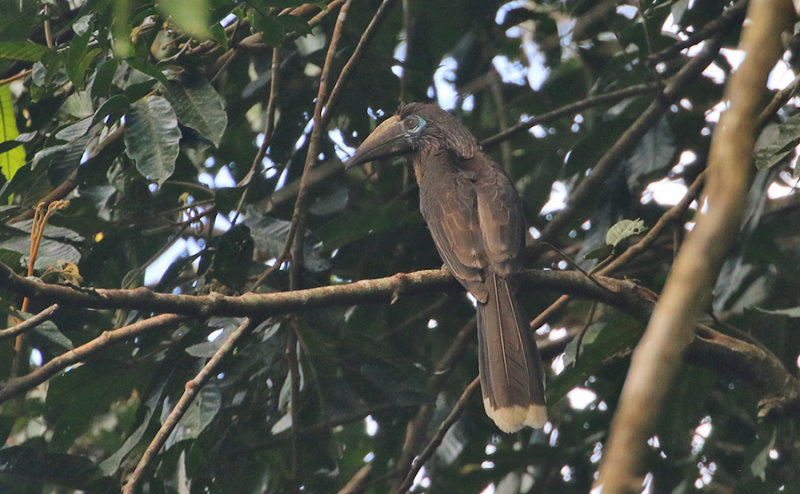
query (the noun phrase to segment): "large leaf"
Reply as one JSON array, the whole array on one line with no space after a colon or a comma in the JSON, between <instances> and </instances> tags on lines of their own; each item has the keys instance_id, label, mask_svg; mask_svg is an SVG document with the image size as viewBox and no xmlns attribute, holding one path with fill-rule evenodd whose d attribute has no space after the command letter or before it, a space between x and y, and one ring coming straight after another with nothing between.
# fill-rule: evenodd
<instances>
[{"instance_id":1,"label":"large leaf","mask_svg":"<svg viewBox=\"0 0 800 494\"><path fill-rule=\"evenodd\" d=\"M158 96L150 96L144 101L138 102L132 105L126 117L125 134L126 153L135 161L137 168L142 175L157 182L161 183L172 175L179 150L179 143L181 136L176 114L167 100Z\"/></svg>"},{"instance_id":2,"label":"large leaf","mask_svg":"<svg viewBox=\"0 0 800 494\"><path fill-rule=\"evenodd\" d=\"M218 146L227 126L227 116L222 98L205 78L199 75L184 71L177 80L170 81L166 88L165 96L170 102L181 123L193 129Z\"/></svg>"},{"instance_id":3,"label":"large leaf","mask_svg":"<svg viewBox=\"0 0 800 494\"><path fill-rule=\"evenodd\" d=\"M48 47L30 42L0 41L0 58L24 61L29 62L38 62L48 51Z\"/></svg>"},{"instance_id":4,"label":"large leaf","mask_svg":"<svg viewBox=\"0 0 800 494\"><path fill-rule=\"evenodd\" d=\"M673 157L676 151L675 140L670 126L666 117L662 117L656 126L649 130L639 142L633 154L628 160L629 172L627 176L628 185L633 190L642 190L648 183L647 179L654 174L671 166Z\"/></svg>"},{"instance_id":5,"label":"large leaf","mask_svg":"<svg viewBox=\"0 0 800 494\"><path fill-rule=\"evenodd\" d=\"M66 451L84 434L94 421L107 414L114 403L129 398L135 389L138 393L146 383L152 369L141 365L132 367L111 362L95 362L68 370L52 380L48 389L45 405L45 417L54 431L50 444L50 449Z\"/></svg>"},{"instance_id":6,"label":"large leaf","mask_svg":"<svg viewBox=\"0 0 800 494\"><path fill-rule=\"evenodd\" d=\"M71 229L47 224L44 230L44 236L40 243L35 268L39 270L55 265L62 261L70 262L76 264L81 260L81 252L73 245L84 239ZM12 224L13 230L7 230L8 235L0 241L0 248L18 252L27 258L30 252L30 232L32 225L32 219Z\"/></svg>"},{"instance_id":7,"label":"large leaf","mask_svg":"<svg viewBox=\"0 0 800 494\"><path fill-rule=\"evenodd\" d=\"M171 434L167 439L165 446L167 448L182 440L196 438L215 417L219 411L222 403L220 389L215 385L211 383L203 387L189 406L182 418ZM165 407L164 411L166 414L169 410Z\"/></svg>"},{"instance_id":8,"label":"large leaf","mask_svg":"<svg viewBox=\"0 0 800 494\"><path fill-rule=\"evenodd\" d=\"M316 229L315 233L322 239L326 247L331 249L340 247L371 234L388 231L422 221L417 212L409 213L401 203L393 202L378 210L362 210L343 214Z\"/></svg>"},{"instance_id":9,"label":"large leaf","mask_svg":"<svg viewBox=\"0 0 800 494\"><path fill-rule=\"evenodd\" d=\"M547 391L547 402L553 404L562 398L573 388L582 384L590 376L598 370L605 360L632 348L640 335L641 325L636 321L624 316L618 316L608 323L595 335L578 352L579 357L575 365L566 369L548 384ZM578 343L575 339L573 343Z\"/></svg>"},{"instance_id":10,"label":"large leaf","mask_svg":"<svg viewBox=\"0 0 800 494\"><path fill-rule=\"evenodd\" d=\"M37 325L34 331L43 336L53 343L65 349L70 350L74 348L72 341L67 336L60 332L57 326L51 321L45 321L44 323Z\"/></svg>"},{"instance_id":11,"label":"large leaf","mask_svg":"<svg viewBox=\"0 0 800 494\"><path fill-rule=\"evenodd\" d=\"M19 134L17 129L13 106L10 95L10 89L8 85L2 85L0 88L0 142L6 142L15 140ZM0 154L0 171L6 180L11 180L19 168L25 164L26 156L25 150L21 145Z\"/></svg>"},{"instance_id":12,"label":"large leaf","mask_svg":"<svg viewBox=\"0 0 800 494\"><path fill-rule=\"evenodd\" d=\"M120 491L115 480L104 476L101 470L90 460L84 456L79 456L46 452L33 448L21 446L14 446L0 450L0 473L41 481L45 481L58 485L91 493L98 493L109 494Z\"/></svg>"},{"instance_id":13,"label":"large leaf","mask_svg":"<svg viewBox=\"0 0 800 494\"><path fill-rule=\"evenodd\" d=\"M261 216L254 212L251 207L243 223L249 228L256 249L274 256L280 255L285 245L291 225L289 221L282 220L269 216ZM311 233L306 232L304 243L305 269L318 272L327 269L329 264L322 251L322 246Z\"/></svg>"},{"instance_id":14,"label":"large leaf","mask_svg":"<svg viewBox=\"0 0 800 494\"><path fill-rule=\"evenodd\" d=\"M794 149L800 142L800 114L796 114L779 124L772 124L766 127L758 139L755 148L755 161L756 167L760 170L774 167L783 163L794 155Z\"/></svg>"}]
</instances>

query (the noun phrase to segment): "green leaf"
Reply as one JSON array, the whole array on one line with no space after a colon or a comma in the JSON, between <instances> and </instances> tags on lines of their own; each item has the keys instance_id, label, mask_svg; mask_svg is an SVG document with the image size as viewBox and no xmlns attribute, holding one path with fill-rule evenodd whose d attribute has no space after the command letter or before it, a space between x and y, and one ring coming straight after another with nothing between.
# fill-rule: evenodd
<instances>
[{"instance_id":1,"label":"green leaf","mask_svg":"<svg viewBox=\"0 0 800 494\"><path fill-rule=\"evenodd\" d=\"M119 59L111 58L100 63L94 73L94 78L91 89L91 93L94 98L107 97L109 93L113 80L119 66Z\"/></svg>"},{"instance_id":2,"label":"green leaf","mask_svg":"<svg viewBox=\"0 0 800 494\"><path fill-rule=\"evenodd\" d=\"M104 476L98 466L86 457L41 451L33 448L21 446L13 446L0 450L0 473L8 475L50 482L68 488L77 489L91 493L110 493L119 492L119 487L115 480Z\"/></svg>"},{"instance_id":3,"label":"green leaf","mask_svg":"<svg viewBox=\"0 0 800 494\"><path fill-rule=\"evenodd\" d=\"M63 141L71 142L85 135L91 126L94 118L88 117L73 124L67 126L59 130L55 135L56 138Z\"/></svg>"},{"instance_id":4,"label":"green leaf","mask_svg":"<svg viewBox=\"0 0 800 494\"><path fill-rule=\"evenodd\" d=\"M210 9L208 0L159 0L158 5L162 11L171 17L174 22L183 31L195 37L203 39L209 38L210 34L208 29Z\"/></svg>"},{"instance_id":5,"label":"green leaf","mask_svg":"<svg viewBox=\"0 0 800 494\"><path fill-rule=\"evenodd\" d=\"M182 440L196 438L215 417L221 408L222 398L221 393L218 387L212 384L208 384L203 387L194 400L189 406L186 412L176 427L167 439L165 446L166 450L176 443Z\"/></svg>"},{"instance_id":6,"label":"green leaf","mask_svg":"<svg viewBox=\"0 0 800 494\"><path fill-rule=\"evenodd\" d=\"M44 237L41 241L35 266L36 269L43 269L55 265L60 261L65 261L77 264L81 258L81 252L70 244L82 241L82 237L70 229L47 224L44 230ZM33 221L27 220L22 222L12 224L10 232L16 234L0 241L0 248L18 252L27 258L30 251L30 232Z\"/></svg>"},{"instance_id":7,"label":"green leaf","mask_svg":"<svg viewBox=\"0 0 800 494\"><path fill-rule=\"evenodd\" d=\"M77 91L70 95L61 107L61 111L78 119L81 119L89 117L93 115L95 110L94 103L90 94L86 91Z\"/></svg>"},{"instance_id":8,"label":"green leaf","mask_svg":"<svg viewBox=\"0 0 800 494\"><path fill-rule=\"evenodd\" d=\"M159 68L143 59L133 58L129 58L125 60L127 64L136 70L154 78L165 85L168 84L168 79Z\"/></svg>"},{"instance_id":9,"label":"green leaf","mask_svg":"<svg viewBox=\"0 0 800 494\"><path fill-rule=\"evenodd\" d=\"M383 208L376 211L365 210L350 212L339 216L315 230L316 234L322 239L326 247L331 249L340 247L374 233L389 231L411 224L419 222L420 218L416 211L412 213L408 212L403 204L394 201Z\"/></svg>"},{"instance_id":10,"label":"green leaf","mask_svg":"<svg viewBox=\"0 0 800 494\"><path fill-rule=\"evenodd\" d=\"M628 161L630 170L626 177L629 187L633 190L642 190L648 184L648 179L656 173L670 167L676 151L675 140L670 126L666 117L662 117L659 121L640 141Z\"/></svg>"},{"instance_id":11,"label":"green leaf","mask_svg":"<svg viewBox=\"0 0 800 494\"><path fill-rule=\"evenodd\" d=\"M45 46L30 42L0 41L0 58L30 62L37 62L50 50Z\"/></svg>"},{"instance_id":12,"label":"green leaf","mask_svg":"<svg viewBox=\"0 0 800 494\"><path fill-rule=\"evenodd\" d=\"M244 223L250 230L250 234L257 250L265 252L271 255L278 255L282 250L287 238L291 223L287 221L254 213L251 208L245 218ZM318 241L315 236L307 231L304 241L305 268L310 271L319 272L328 269L329 262Z\"/></svg>"},{"instance_id":13,"label":"green leaf","mask_svg":"<svg viewBox=\"0 0 800 494\"><path fill-rule=\"evenodd\" d=\"M107 99L103 102L93 116L93 122L103 122L107 116L115 115L114 121L127 111L129 107L128 101L126 97L118 94Z\"/></svg>"},{"instance_id":14,"label":"green leaf","mask_svg":"<svg viewBox=\"0 0 800 494\"><path fill-rule=\"evenodd\" d=\"M219 146L227 125L227 116L222 98L204 77L187 71L182 73L178 79L167 84L165 95L171 104L181 123L193 129L212 142L215 146Z\"/></svg>"},{"instance_id":15,"label":"green leaf","mask_svg":"<svg viewBox=\"0 0 800 494\"><path fill-rule=\"evenodd\" d=\"M0 89L0 142L14 141L19 135L16 123L9 85L2 85ZM6 180L11 180L16 173L25 163L26 159L25 147L19 146L0 154L0 171Z\"/></svg>"},{"instance_id":16,"label":"green leaf","mask_svg":"<svg viewBox=\"0 0 800 494\"><path fill-rule=\"evenodd\" d=\"M755 165L758 170L767 169L781 164L793 156L795 147L800 143L800 114L796 114L779 124L772 124L767 126L757 140L755 147Z\"/></svg>"},{"instance_id":17,"label":"green leaf","mask_svg":"<svg viewBox=\"0 0 800 494\"><path fill-rule=\"evenodd\" d=\"M630 220L625 219L618 222L609 229L606 235L606 244L616 247L621 242L633 236L641 234L647 231L647 228L642 219Z\"/></svg>"},{"instance_id":18,"label":"green leaf","mask_svg":"<svg viewBox=\"0 0 800 494\"><path fill-rule=\"evenodd\" d=\"M56 324L51 321L46 321L35 328L35 331L57 345L71 351L74 347L72 342L67 336L60 332Z\"/></svg>"},{"instance_id":19,"label":"green leaf","mask_svg":"<svg viewBox=\"0 0 800 494\"><path fill-rule=\"evenodd\" d=\"M7 152L15 148L33 140L38 134L37 132L22 133L13 140L0 142L0 154Z\"/></svg>"},{"instance_id":20,"label":"green leaf","mask_svg":"<svg viewBox=\"0 0 800 494\"><path fill-rule=\"evenodd\" d=\"M20 262L24 254L10 249L0 248L0 263L13 268L20 267Z\"/></svg>"},{"instance_id":21,"label":"green leaf","mask_svg":"<svg viewBox=\"0 0 800 494\"><path fill-rule=\"evenodd\" d=\"M186 353L195 357L202 358L211 358L219 349L236 329L241 322L241 320L228 319L225 324L223 331L212 341L206 341L190 346L185 349Z\"/></svg>"},{"instance_id":22,"label":"green leaf","mask_svg":"<svg viewBox=\"0 0 800 494\"><path fill-rule=\"evenodd\" d=\"M562 398L574 387L582 385L589 376L596 372L603 362L617 354L633 347L641 334L642 328L640 323L627 316L616 316L602 327L595 326L592 330L594 332L599 331L591 344L585 344L580 350L579 357L575 365L566 369L548 384L546 394L548 403L555 403Z\"/></svg>"},{"instance_id":23,"label":"green leaf","mask_svg":"<svg viewBox=\"0 0 800 494\"><path fill-rule=\"evenodd\" d=\"M310 30L306 21L300 17L289 15L252 15L251 20L254 26L254 30L261 33L263 42L271 46L279 46L283 41L288 33L295 33L299 35L309 34Z\"/></svg>"},{"instance_id":24,"label":"green leaf","mask_svg":"<svg viewBox=\"0 0 800 494\"><path fill-rule=\"evenodd\" d=\"M88 68L92 61L102 51L98 48L94 48L88 51L88 44L91 36L91 32L87 32L82 35L73 37L64 56L64 64L68 77L77 87L82 88L85 86L85 75Z\"/></svg>"},{"instance_id":25,"label":"green leaf","mask_svg":"<svg viewBox=\"0 0 800 494\"><path fill-rule=\"evenodd\" d=\"M150 96L144 101L140 101L132 105L126 117L124 140L126 145L126 154L135 161L137 169L144 176L161 184L173 174L179 150L179 142L181 137L176 114L167 100L158 96Z\"/></svg>"},{"instance_id":26,"label":"green leaf","mask_svg":"<svg viewBox=\"0 0 800 494\"><path fill-rule=\"evenodd\" d=\"M153 369L142 365L131 366L110 361L91 362L72 369L52 379L49 386L45 403L44 416L53 433L50 443L51 450L68 450L74 443L76 439L86 433L92 423L107 414L114 403L129 398L133 389L141 392L141 388L147 380Z\"/></svg>"},{"instance_id":27,"label":"green leaf","mask_svg":"<svg viewBox=\"0 0 800 494\"><path fill-rule=\"evenodd\" d=\"M223 49L228 49L229 41L224 27L220 23L216 23L211 26L210 30L210 34L213 40L217 42Z\"/></svg>"},{"instance_id":28,"label":"green leaf","mask_svg":"<svg viewBox=\"0 0 800 494\"><path fill-rule=\"evenodd\" d=\"M612 254L614 249L613 246L607 244L591 251L584 256L584 259L590 260L591 259L602 259L606 258Z\"/></svg>"},{"instance_id":29,"label":"green leaf","mask_svg":"<svg viewBox=\"0 0 800 494\"><path fill-rule=\"evenodd\" d=\"M309 206L309 213L320 216L327 216L342 212L346 208L349 198L349 188L344 185L332 186L332 190L329 189L326 194L315 197L314 201Z\"/></svg>"}]
</instances>

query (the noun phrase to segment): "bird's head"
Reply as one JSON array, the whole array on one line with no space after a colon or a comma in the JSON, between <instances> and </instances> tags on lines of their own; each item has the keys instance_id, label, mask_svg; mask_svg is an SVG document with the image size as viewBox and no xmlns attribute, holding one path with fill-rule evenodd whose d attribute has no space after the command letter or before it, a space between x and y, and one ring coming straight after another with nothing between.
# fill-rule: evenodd
<instances>
[{"instance_id":1,"label":"bird's head","mask_svg":"<svg viewBox=\"0 0 800 494\"><path fill-rule=\"evenodd\" d=\"M400 107L397 113L380 124L359 147L355 154L347 164L347 168L367 162L394 156L424 152L429 152L443 149L454 153L463 159L470 159L480 150L479 146L473 135L453 116L434 104L410 103Z\"/></svg>"}]
</instances>

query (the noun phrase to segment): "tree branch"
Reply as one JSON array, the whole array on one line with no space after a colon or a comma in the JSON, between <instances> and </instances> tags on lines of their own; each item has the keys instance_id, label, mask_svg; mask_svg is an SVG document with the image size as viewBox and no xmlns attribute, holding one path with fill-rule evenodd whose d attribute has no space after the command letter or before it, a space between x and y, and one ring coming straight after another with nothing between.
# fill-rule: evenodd
<instances>
[{"instance_id":1,"label":"tree branch","mask_svg":"<svg viewBox=\"0 0 800 494\"><path fill-rule=\"evenodd\" d=\"M479 142L483 148L490 148L502 142L515 135L526 131L537 125L550 122L602 104L613 104L622 100L645 94L655 93L659 88L649 84L639 84L617 90L592 96L586 98L525 120Z\"/></svg>"},{"instance_id":2,"label":"tree branch","mask_svg":"<svg viewBox=\"0 0 800 494\"><path fill-rule=\"evenodd\" d=\"M6 290L44 302L66 304L98 309L129 309L153 312L181 314L202 318L212 315L224 316L265 317L299 311L351 304L376 303L389 303L400 295L410 295L439 290L454 291L461 289L447 270L424 270L408 273L399 273L389 277L364 280L347 284L326 286L293 291L266 293L248 293L238 296L230 296L214 293L203 295L156 293L144 287L132 289L96 289L45 283L19 276L6 266L0 263L0 282ZM597 276L593 281L576 272L531 270L526 273L526 284L529 288L569 293L616 305L626 296L625 287L635 287L635 283ZM635 296L631 299L626 302L635 305Z\"/></svg>"},{"instance_id":3,"label":"tree branch","mask_svg":"<svg viewBox=\"0 0 800 494\"><path fill-rule=\"evenodd\" d=\"M155 293L143 287L131 290L111 289L89 289L47 284L17 276L7 267L0 263L0 284L8 291L36 298L41 301L100 309L128 309L168 313L115 330L106 332L88 343L57 357L31 373L9 382L0 391L0 402L35 386L66 367L86 358L108 345L181 320L180 314L201 318L211 316L243 316L258 319L292 312L346 305L373 303L390 303L399 296L427 293L434 290L457 291L463 290L446 270L426 270L345 284L285 292L259 294L249 293L238 296L225 296L214 293L203 296ZM530 270L525 273L523 289L564 293L593 300L615 307L644 321L650 317L657 295L632 281L596 276L590 279L576 272ZM800 394L800 384L791 377L776 357L749 343L737 341L735 347L718 349L717 353L735 355L743 361L759 362L746 372L738 367L724 365L719 367L707 357L701 363L729 376L741 379L758 387L767 396L773 395L772 408L787 400L787 413L793 413L792 397ZM702 334L711 345L724 345L731 340L710 328L704 328ZM780 369L781 379L775 380L776 369Z\"/></svg>"},{"instance_id":4,"label":"tree branch","mask_svg":"<svg viewBox=\"0 0 800 494\"><path fill-rule=\"evenodd\" d=\"M766 80L781 51L780 34L793 13L790 3L765 0L752 0L747 14L751 22L745 26L740 44L746 54L742 65L732 76L726 92L730 107L722 116L712 139L706 190L707 211L699 214L696 226L683 244L643 337L634 353L617 411L613 419L608 447L596 484L607 494L639 492L644 471L646 442L655 428L661 406L678 367L681 355L692 341L695 320L710 302L714 284L726 255L738 232L753 173L751 162L760 99L766 88Z\"/></svg>"},{"instance_id":5,"label":"tree branch","mask_svg":"<svg viewBox=\"0 0 800 494\"><path fill-rule=\"evenodd\" d=\"M716 56L722 44L722 35L720 33L709 41L702 52L692 59L670 80L661 96L652 102L649 106L598 161L589 174L568 197L566 205L542 231L542 238L552 241L557 234L572 221L584 203L600 189L602 183L624 158L633 150L640 140L663 115L669 107L695 79L699 77Z\"/></svg>"},{"instance_id":6,"label":"tree branch","mask_svg":"<svg viewBox=\"0 0 800 494\"><path fill-rule=\"evenodd\" d=\"M59 308L59 304L53 304L40 312L14 326L1 330L0 331L0 340L6 339L17 335L34 328L40 324L50 319L55 312Z\"/></svg>"},{"instance_id":7,"label":"tree branch","mask_svg":"<svg viewBox=\"0 0 800 494\"><path fill-rule=\"evenodd\" d=\"M135 337L145 332L154 330L183 321L186 317L173 314L162 314L115 330L105 331L99 336L86 343L52 359L37 369L23 376L8 380L0 389L0 403L29 390L47 380L51 377L69 366L82 361L97 353L109 345Z\"/></svg>"},{"instance_id":8,"label":"tree branch","mask_svg":"<svg viewBox=\"0 0 800 494\"><path fill-rule=\"evenodd\" d=\"M692 46L696 45L722 31L727 31L732 25L741 23L745 16L748 0L740 0L731 7L726 10L719 17L705 25L699 30L693 33L686 39L675 43L667 48L656 53L650 54L647 58L648 62L653 63L669 58L675 57L683 50Z\"/></svg>"},{"instance_id":9,"label":"tree branch","mask_svg":"<svg viewBox=\"0 0 800 494\"><path fill-rule=\"evenodd\" d=\"M404 480L393 492L396 494L401 494L407 491L411 486L415 477L425 463L433 454L441 443L446 433L458 419L466 407L469 400L472 396L479 388L480 384L480 380L476 377L465 389L451 411L445 419L440 425L436 433L416 460L411 470L409 471Z\"/></svg>"},{"instance_id":10,"label":"tree branch","mask_svg":"<svg viewBox=\"0 0 800 494\"><path fill-rule=\"evenodd\" d=\"M252 331L257 326L248 318L238 327L218 349L196 376L186 383L184 392L143 454L135 469L122 489L123 494L133 494L144 475L169 436L178 424L201 389L215 373L225 357L232 352L238 342Z\"/></svg>"}]
</instances>

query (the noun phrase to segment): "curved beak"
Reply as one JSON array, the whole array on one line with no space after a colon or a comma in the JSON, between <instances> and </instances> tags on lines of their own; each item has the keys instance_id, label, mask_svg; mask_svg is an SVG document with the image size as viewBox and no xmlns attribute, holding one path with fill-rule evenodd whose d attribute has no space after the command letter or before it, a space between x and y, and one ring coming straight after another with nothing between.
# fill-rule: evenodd
<instances>
[{"instance_id":1,"label":"curved beak","mask_svg":"<svg viewBox=\"0 0 800 494\"><path fill-rule=\"evenodd\" d=\"M363 163L379 159L411 152L414 149L410 140L403 130L399 117L395 115L382 122L367 138L359 147L353 157L346 163L345 168L348 169Z\"/></svg>"}]
</instances>

